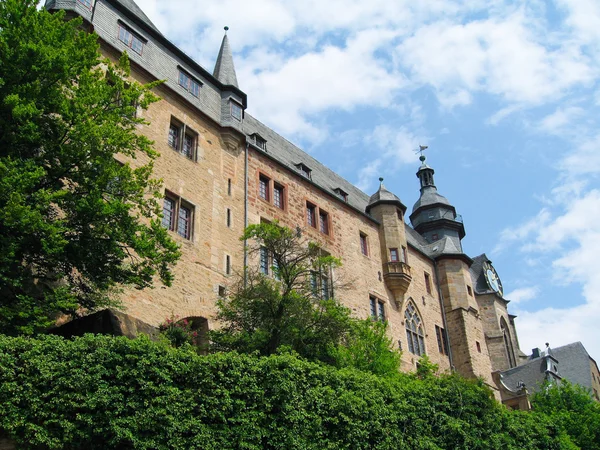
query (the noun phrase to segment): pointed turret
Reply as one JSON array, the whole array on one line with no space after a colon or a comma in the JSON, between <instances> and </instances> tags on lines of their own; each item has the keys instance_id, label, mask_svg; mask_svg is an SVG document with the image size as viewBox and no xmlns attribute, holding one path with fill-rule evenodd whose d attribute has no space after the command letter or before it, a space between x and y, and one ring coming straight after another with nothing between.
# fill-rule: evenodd
<instances>
[{"instance_id":1,"label":"pointed turret","mask_svg":"<svg viewBox=\"0 0 600 450\"><path fill-rule=\"evenodd\" d=\"M426 164L426 156L420 155L421 166L416 174L420 181L420 197L414 205L410 219L414 229L418 232L429 242L434 242L446 237L454 241L456 249L462 249L460 241L465 235L465 229L460 216L456 214L456 210L445 197L439 194L434 182L434 170Z\"/></svg>"},{"instance_id":2,"label":"pointed turret","mask_svg":"<svg viewBox=\"0 0 600 450\"><path fill-rule=\"evenodd\" d=\"M214 69L213 74L221 83L239 88L236 75L233 59L228 39L227 33L228 27L224 27L225 32Z\"/></svg>"},{"instance_id":3,"label":"pointed turret","mask_svg":"<svg viewBox=\"0 0 600 450\"><path fill-rule=\"evenodd\" d=\"M410 267L407 260L407 243L405 233L404 213L406 209L398 197L386 189L383 183L383 178L380 178L380 187L376 193L372 195L365 211L380 223L379 231L383 268L383 274L386 285L393 293L396 303L400 307L412 279Z\"/></svg>"}]
</instances>

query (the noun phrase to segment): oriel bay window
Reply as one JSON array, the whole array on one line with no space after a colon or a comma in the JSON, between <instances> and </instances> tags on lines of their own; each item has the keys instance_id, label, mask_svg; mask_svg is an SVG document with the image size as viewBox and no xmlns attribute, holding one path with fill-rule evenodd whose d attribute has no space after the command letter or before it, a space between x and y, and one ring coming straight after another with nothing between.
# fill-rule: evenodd
<instances>
[{"instance_id":1,"label":"oriel bay window","mask_svg":"<svg viewBox=\"0 0 600 450\"><path fill-rule=\"evenodd\" d=\"M194 206L174 194L167 192L163 201L163 212L162 225L166 228L177 233L185 239L191 239L193 231L193 224Z\"/></svg>"}]
</instances>

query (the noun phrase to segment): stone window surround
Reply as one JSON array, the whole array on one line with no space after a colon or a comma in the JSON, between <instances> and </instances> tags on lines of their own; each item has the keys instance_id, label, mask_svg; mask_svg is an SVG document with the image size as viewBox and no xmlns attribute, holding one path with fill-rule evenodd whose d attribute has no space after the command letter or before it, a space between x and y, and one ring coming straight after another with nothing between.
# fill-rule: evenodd
<instances>
[{"instance_id":1,"label":"stone window surround","mask_svg":"<svg viewBox=\"0 0 600 450\"><path fill-rule=\"evenodd\" d=\"M167 131L167 144L171 149L184 156L189 160L197 162L198 149L199 143L199 134L193 129L189 127L186 123L172 115L169 123L169 127ZM177 135L175 145L170 141L170 132L174 126L177 130ZM186 152L186 137L191 137L191 152Z\"/></svg>"},{"instance_id":2,"label":"stone window surround","mask_svg":"<svg viewBox=\"0 0 600 450\"><path fill-rule=\"evenodd\" d=\"M304 196L303 206L304 210L305 223L308 229L314 229L315 231L319 231L319 234L328 238L333 238L333 215L327 211L321 208L318 203ZM307 217L307 209L309 205L314 207L314 224L308 224ZM321 231L321 217L322 213L326 214L327 218L327 233Z\"/></svg>"},{"instance_id":3,"label":"stone window surround","mask_svg":"<svg viewBox=\"0 0 600 450\"><path fill-rule=\"evenodd\" d=\"M172 231L183 239L193 241L196 210L195 205L179 196L168 190L165 190L163 198L172 202L173 208L171 212L171 219L167 225L163 218L162 224L169 230ZM186 230L179 230L180 220L180 209L185 209L189 211L189 228Z\"/></svg>"},{"instance_id":4,"label":"stone window surround","mask_svg":"<svg viewBox=\"0 0 600 450\"><path fill-rule=\"evenodd\" d=\"M263 202L267 203L275 208L279 211L288 212L288 188L287 184L274 180L274 178L264 171L259 169L256 173L256 196ZM275 197L274 193L276 188L280 189L281 193L280 197L282 202L281 206L275 204ZM267 182L266 199L261 195L261 180L266 181Z\"/></svg>"},{"instance_id":5,"label":"stone window surround","mask_svg":"<svg viewBox=\"0 0 600 450\"><path fill-rule=\"evenodd\" d=\"M359 239L361 250L361 254L364 256L369 257L369 243L368 236L365 232L359 231Z\"/></svg>"},{"instance_id":6,"label":"stone window surround","mask_svg":"<svg viewBox=\"0 0 600 450\"><path fill-rule=\"evenodd\" d=\"M387 319L386 309L385 304L386 302L376 295L371 293L369 294L370 310L370 318L377 321L385 322Z\"/></svg>"}]
</instances>

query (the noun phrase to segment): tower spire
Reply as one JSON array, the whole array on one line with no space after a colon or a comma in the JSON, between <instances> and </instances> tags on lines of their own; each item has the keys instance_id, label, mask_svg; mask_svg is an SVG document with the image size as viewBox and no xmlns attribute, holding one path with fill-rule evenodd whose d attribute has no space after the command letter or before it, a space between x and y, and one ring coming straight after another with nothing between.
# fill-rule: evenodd
<instances>
[{"instance_id":1,"label":"tower spire","mask_svg":"<svg viewBox=\"0 0 600 450\"><path fill-rule=\"evenodd\" d=\"M218 55L213 74L221 83L239 88L231 50L229 44L227 32L230 27L226 26L224 28L225 32Z\"/></svg>"}]
</instances>

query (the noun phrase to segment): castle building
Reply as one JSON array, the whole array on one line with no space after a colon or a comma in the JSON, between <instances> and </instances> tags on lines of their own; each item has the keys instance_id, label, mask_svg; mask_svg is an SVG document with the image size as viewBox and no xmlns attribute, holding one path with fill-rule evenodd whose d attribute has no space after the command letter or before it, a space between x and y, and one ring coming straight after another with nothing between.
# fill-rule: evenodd
<instances>
[{"instance_id":1,"label":"castle building","mask_svg":"<svg viewBox=\"0 0 600 450\"><path fill-rule=\"evenodd\" d=\"M520 352L513 316L509 314L499 278L486 254L471 258L463 252L461 241L465 236L465 226L452 203L438 192L433 171L423 156L416 174L421 193L406 219L407 206L382 184L370 197L246 112L248 98L238 83L228 37L224 36L212 73L202 67L163 36L133 0L45 0L48 10L66 10L68 16L82 16L85 28L98 33L102 54L115 62L125 50L131 59L131 77L142 83L166 79L155 91L163 99L142 113L150 123L138 130L153 140L160 157L155 163L155 176L164 180L163 225L170 230L184 253L174 272L176 279L172 287L158 287L152 290L127 292L123 299L127 314L155 326L172 314L202 321L205 327L215 328L216 300L234 276L248 264L259 264L266 273L270 265L264 260L250 262L239 239L245 225L274 220L293 229L300 227L305 235L344 262L334 275L352 281L352 289L339 294L339 300L353 311L353 315L387 321L392 338L401 351L403 370L414 370L420 356L425 354L444 371L454 369L466 377L480 377L500 396L491 373L517 367L525 356Z\"/></svg>"}]
</instances>

